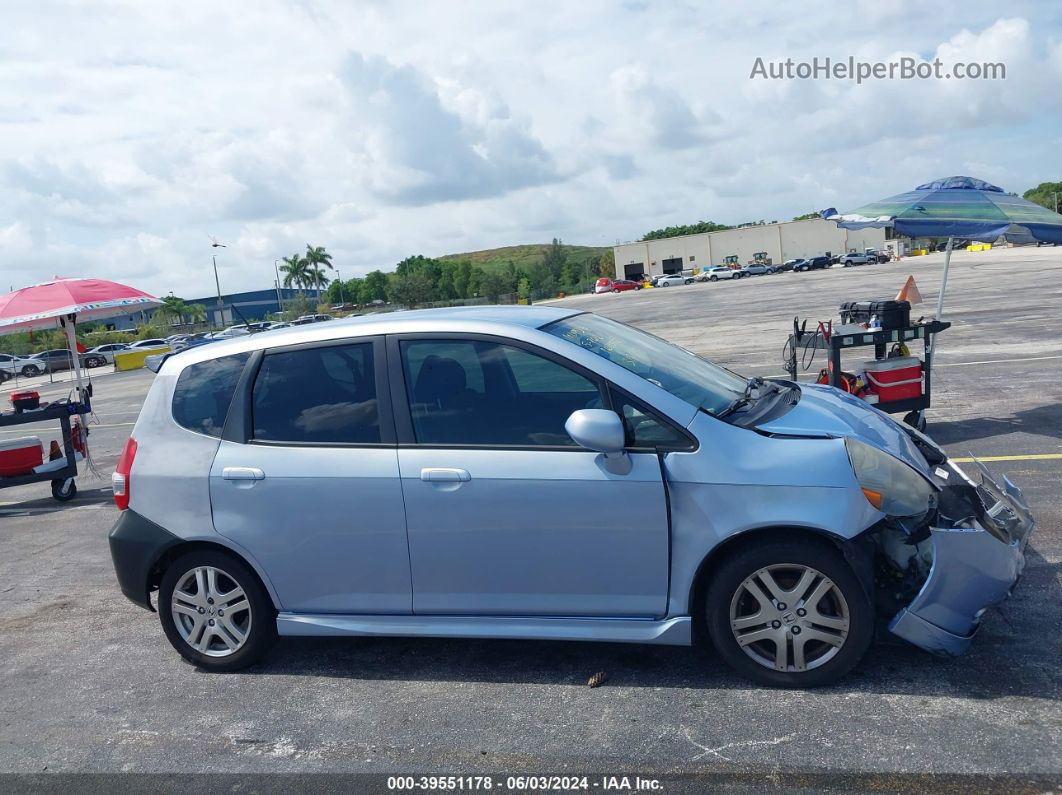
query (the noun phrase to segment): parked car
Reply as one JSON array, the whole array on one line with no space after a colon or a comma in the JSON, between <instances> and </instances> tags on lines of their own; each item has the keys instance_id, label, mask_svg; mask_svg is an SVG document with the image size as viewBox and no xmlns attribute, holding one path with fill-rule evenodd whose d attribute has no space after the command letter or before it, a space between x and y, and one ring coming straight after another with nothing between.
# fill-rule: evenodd
<instances>
[{"instance_id":1,"label":"parked car","mask_svg":"<svg viewBox=\"0 0 1062 795\"><path fill-rule=\"evenodd\" d=\"M179 352L217 341L213 334L208 332L202 332L184 337L175 341L171 347L173 352Z\"/></svg>"},{"instance_id":2,"label":"parked car","mask_svg":"<svg viewBox=\"0 0 1062 795\"><path fill-rule=\"evenodd\" d=\"M711 267L694 278L698 281L717 281L721 279L727 279L740 278L740 274L737 270L725 267Z\"/></svg>"},{"instance_id":3,"label":"parked car","mask_svg":"<svg viewBox=\"0 0 1062 795\"><path fill-rule=\"evenodd\" d=\"M816 256L802 261L799 265L795 267L796 271L804 272L817 269L823 269L831 267L830 257L825 256Z\"/></svg>"},{"instance_id":4,"label":"parked car","mask_svg":"<svg viewBox=\"0 0 1062 795\"><path fill-rule=\"evenodd\" d=\"M642 289L641 283L628 280L613 280L611 284L611 293L617 293L625 291L634 291Z\"/></svg>"},{"instance_id":5,"label":"parked car","mask_svg":"<svg viewBox=\"0 0 1062 795\"><path fill-rule=\"evenodd\" d=\"M69 350L64 348L37 352L33 354L33 358L39 360L45 364L44 371L57 372L74 369L73 359ZM105 365L106 361L102 354L84 353L79 355L79 362L82 367L87 369Z\"/></svg>"},{"instance_id":6,"label":"parked car","mask_svg":"<svg viewBox=\"0 0 1062 795\"><path fill-rule=\"evenodd\" d=\"M787 260L781 264L774 267L775 272L781 272L794 271L798 265L805 263L807 259L801 258L795 258L793 259Z\"/></svg>"},{"instance_id":7,"label":"parked car","mask_svg":"<svg viewBox=\"0 0 1062 795\"><path fill-rule=\"evenodd\" d=\"M596 281L592 292L599 294L607 293L611 291L612 280L607 277L601 277Z\"/></svg>"},{"instance_id":8,"label":"parked car","mask_svg":"<svg viewBox=\"0 0 1062 795\"><path fill-rule=\"evenodd\" d=\"M857 253L853 252L840 256L839 263L844 267L869 264L871 260L867 254L863 253Z\"/></svg>"},{"instance_id":9,"label":"parked car","mask_svg":"<svg viewBox=\"0 0 1062 795\"><path fill-rule=\"evenodd\" d=\"M748 263L740 269L743 276L764 275L771 273L771 269L769 265L758 263Z\"/></svg>"},{"instance_id":10,"label":"parked car","mask_svg":"<svg viewBox=\"0 0 1062 795\"><path fill-rule=\"evenodd\" d=\"M0 377L4 380L19 375L30 378L46 371L46 362L38 357L21 357L8 354L0 354Z\"/></svg>"},{"instance_id":11,"label":"parked car","mask_svg":"<svg viewBox=\"0 0 1062 795\"><path fill-rule=\"evenodd\" d=\"M166 348L170 347L169 343L164 339L153 338L155 339L140 340L128 344L128 350L135 351L147 349Z\"/></svg>"},{"instance_id":12,"label":"parked car","mask_svg":"<svg viewBox=\"0 0 1062 795\"><path fill-rule=\"evenodd\" d=\"M684 276L679 273L675 274L667 274L658 276L653 279L652 284L656 287L667 287L677 285L687 285L693 283L693 278Z\"/></svg>"},{"instance_id":13,"label":"parked car","mask_svg":"<svg viewBox=\"0 0 1062 795\"><path fill-rule=\"evenodd\" d=\"M332 316L325 314L311 314L301 316L292 322L292 325L303 325L313 323L328 321L333 320Z\"/></svg>"},{"instance_id":14,"label":"parked car","mask_svg":"<svg viewBox=\"0 0 1062 795\"><path fill-rule=\"evenodd\" d=\"M892 616L890 632L927 650L957 655L969 647L984 609L1005 599L1017 581L1034 522L1017 487L995 485L985 468L974 482L930 438L849 395L821 385L744 378L670 343L607 318L560 307L490 307L413 311L236 339L169 357L162 363L111 480L120 515L108 539L123 594L149 610L154 590L164 633L179 654L207 671L230 671L254 663L283 635L378 635L587 640L688 645L696 635L709 638L722 658L752 680L774 686L815 686L837 681L863 658L875 631L875 603ZM307 521L307 489L313 492L312 521Z\"/></svg>"},{"instance_id":15,"label":"parked car","mask_svg":"<svg viewBox=\"0 0 1062 795\"><path fill-rule=\"evenodd\" d=\"M91 348L87 353L102 357L106 364L114 364L114 354L128 349L127 343L110 343Z\"/></svg>"}]
</instances>

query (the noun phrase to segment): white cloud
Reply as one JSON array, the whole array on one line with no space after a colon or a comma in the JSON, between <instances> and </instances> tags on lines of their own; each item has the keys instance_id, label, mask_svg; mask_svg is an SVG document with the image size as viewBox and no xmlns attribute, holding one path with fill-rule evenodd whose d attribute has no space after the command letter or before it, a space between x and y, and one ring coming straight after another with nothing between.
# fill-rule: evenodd
<instances>
[{"instance_id":1,"label":"white cloud","mask_svg":"<svg viewBox=\"0 0 1062 795\"><path fill-rule=\"evenodd\" d=\"M1062 16L1044 3L1013 0L1004 11L988 0L932 6L910 0L861 0L812 15L796 3L724 2L710 4L518 3L306 0L217 3L195 0L162 9L127 0L98 5L52 1L7 8L0 52L0 268L4 288L59 273L96 273L191 297L213 293L213 252L225 290L268 287L275 260L311 243L328 246L345 277L392 264L411 253L437 254L561 237L573 242L607 244L670 223L784 218L822 206L855 206L936 177L966 172L1018 191L1059 175L1044 171L1055 160L1062 103ZM948 61L1004 61L1008 71L1004 81L750 81L753 58L894 58L905 54ZM229 248L209 250L207 234L218 235Z\"/></svg>"}]
</instances>

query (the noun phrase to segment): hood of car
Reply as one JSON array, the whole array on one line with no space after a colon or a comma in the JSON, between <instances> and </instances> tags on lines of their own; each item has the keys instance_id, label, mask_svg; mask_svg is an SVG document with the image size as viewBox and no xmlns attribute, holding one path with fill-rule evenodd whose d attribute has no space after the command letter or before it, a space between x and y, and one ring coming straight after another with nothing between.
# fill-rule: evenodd
<instances>
[{"instance_id":1,"label":"hood of car","mask_svg":"<svg viewBox=\"0 0 1062 795\"><path fill-rule=\"evenodd\" d=\"M768 433L802 437L853 438L891 454L918 471L928 479L932 477L931 468L906 431L887 415L856 397L831 387L814 384L800 384L801 398L784 416L756 426L758 430Z\"/></svg>"}]
</instances>

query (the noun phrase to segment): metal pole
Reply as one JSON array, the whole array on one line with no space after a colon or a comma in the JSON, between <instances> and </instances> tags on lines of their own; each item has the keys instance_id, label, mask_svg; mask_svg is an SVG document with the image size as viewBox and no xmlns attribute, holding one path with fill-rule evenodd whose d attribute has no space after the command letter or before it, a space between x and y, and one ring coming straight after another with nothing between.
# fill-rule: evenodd
<instances>
[{"instance_id":1,"label":"metal pole","mask_svg":"<svg viewBox=\"0 0 1062 795\"><path fill-rule=\"evenodd\" d=\"M217 268L216 263L216 255L212 255L212 257L216 286L218 303L219 317L219 324L222 328L225 322L224 315L224 309Z\"/></svg>"},{"instance_id":2,"label":"metal pole","mask_svg":"<svg viewBox=\"0 0 1062 795\"><path fill-rule=\"evenodd\" d=\"M274 259L275 283L277 287L277 294L279 310L282 314L284 310L283 303L283 299L280 287L280 282L278 266L278 260Z\"/></svg>"},{"instance_id":3,"label":"metal pole","mask_svg":"<svg viewBox=\"0 0 1062 795\"><path fill-rule=\"evenodd\" d=\"M341 276L340 272L336 268L336 281L338 282L339 302L340 305L343 305L343 288Z\"/></svg>"},{"instance_id":4,"label":"metal pole","mask_svg":"<svg viewBox=\"0 0 1062 795\"><path fill-rule=\"evenodd\" d=\"M942 319L943 306L949 271L952 252L953 238L949 236L945 251L945 257L944 270L936 308L935 317L938 321Z\"/></svg>"}]
</instances>

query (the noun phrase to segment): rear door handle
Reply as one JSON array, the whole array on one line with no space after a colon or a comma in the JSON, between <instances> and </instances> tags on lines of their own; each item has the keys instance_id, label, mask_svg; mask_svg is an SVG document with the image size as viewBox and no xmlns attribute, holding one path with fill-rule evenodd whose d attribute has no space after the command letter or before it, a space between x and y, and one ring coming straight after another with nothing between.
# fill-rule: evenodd
<instances>
[{"instance_id":1,"label":"rear door handle","mask_svg":"<svg viewBox=\"0 0 1062 795\"><path fill-rule=\"evenodd\" d=\"M222 472L223 479L233 481L256 481L265 479L265 473L261 469L254 467L225 467Z\"/></svg>"},{"instance_id":2,"label":"rear door handle","mask_svg":"<svg viewBox=\"0 0 1062 795\"><path fill-rule=\"evenodd\" d=\"M470 474L467 470L455 468L422 468L420 477L422 481L429 482L467 482L471 480Z\"/></svg>"}]
</instances>

